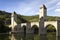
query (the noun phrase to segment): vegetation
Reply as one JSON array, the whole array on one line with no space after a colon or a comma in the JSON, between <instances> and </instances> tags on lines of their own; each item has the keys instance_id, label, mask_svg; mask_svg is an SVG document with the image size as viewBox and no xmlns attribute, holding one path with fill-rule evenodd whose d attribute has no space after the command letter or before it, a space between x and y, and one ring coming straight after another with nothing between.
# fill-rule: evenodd
<instances>
[{"instance_id":1,"label":"vegetation","mask_svg":"<svg viewBox=\"0 0 60 40\"><path fill-rule=\"evenodd\" d=\"M10 28L4 25L4 23L3 19L0 18L0 33L5 33L9 31L10 29Z\"/></svg>"},{"instance_id":2,"label":"vegetation","mask_svg":"<svg viewBox=\"0 0 60 40\"><path fill-rule=\"evenodd\" d=\"M5 33L10 31L12 29L10 28L7 26L6 26L8 23L6 25L5 23L6 21L10 21L10 16L11 14L7 12L3 11L0 11L0 33ZM10 24L11 23L9 23L9 24Z\"/></svg>"},{"instance_id":3,"label":"vegetation","mask_svg":"<svg viewBox=\"0 0 60 40\"><path fill-rule=\"evenodd\" d=\"M47 28L47 32L56 32L56 30L54 26L50 24L48 26L47 24L46 30Z\"/></svg>"},{"instance_id":4,"label":"vegetation","mask_svg":"<svg viewBox=\"0 0 60 40\"><path fill-rule=\"evenodd\" d=\"M39 15L34 15L36 16L23 16L21 17L29 21L30 22L35 22L39 21ZM54 16L47 16L46 19L46 21L53 21L60 20L60 17Z\"/></svg>"},{"instance_id":5,"label":"vegetation","mask_svg":"<svg viewBox=\"0 0 60 40\"><path fill-rule=\"evenodd\" d=\"M18 23L31 22L35 22L39 21L39 15L30 16L26 16L17 14L18 18L17 16L17 21ZM5 21L11 21L11 13L9 13L4 11L0 11L0 18L1 18ZM46 21L53 21L60 20L60 17L52 16L47 16L46 19Z\"/></svg>"},{"instance_id":6,"label":"vegetation","mask_svg":"<svg viewBox=\"0 0 60 40\"><path fill-rule=\"evenodd\" d=\"M31 16L25 16L21 15L23 16L21 17L25 19L29 21L27 22L35 22L39 21L39 15Z\"/></svg>"}]
</instances>

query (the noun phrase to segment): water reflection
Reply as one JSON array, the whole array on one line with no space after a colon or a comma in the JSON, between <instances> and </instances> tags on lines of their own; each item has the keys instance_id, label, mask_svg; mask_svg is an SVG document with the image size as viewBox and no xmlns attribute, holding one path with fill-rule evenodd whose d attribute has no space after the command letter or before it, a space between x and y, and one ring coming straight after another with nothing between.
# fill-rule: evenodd
<instances>
[{"instance_id":1,"label":"water reflection","mask_svg":"<svg viewBox=\"0 0 60 40\"><path fill-rule=\"evenodd\" d=\"M13 34L11 37L11 40L16 40Z\"/></svg>"},{"instance_id":2,"label":"water reflection","mask_svg":"<svg viewBox=\"0 0 60 40\"><path fill-rule=\"evenodd\" d=\"M0 40L11 40L9 38L9 34L0 34Z\"/></svg>"},{"instance_id":3,"label":"water reflection","mask_svg":"<svg viewBox=\"0 0 60 40\"><path fill-rule=\"evenodd\" d=\"M55 33L51 32L53 33L48 33L46 37L47 37L47 40L56 40L56 33Z\"/></svg>"},{"instance_id":4,"label":"water reflection","mask_svg":"<svg viewBox=\"0 0 60 40\"><path fill-rule=\"evenodd\" d=\"M11 40L26 40L25 35L23 34L12 34Z\"/></svg>"},{"instance_id":5,"label":"water reflection","mask_svg":"<svg viewBox=\"0 0 60 40\"><path fill-rule=\"evenodd\" d=\"M47 37L42 35L40 36L40 40L47 40Z\"/></svg>"},{"instance_id":6,"label":"water reflection","mask_svg":"<svg viewBox=\"0 0 60 40\"><path fill-rule=\"evenodd\" d=\"M25 34L27 35L23 34L12 34L12 36L11 40L57 40L59 39L55 37L57 36L53 33L51 33L53 34L49 33L46 35L40 35L40 36L37 34Z\"/></svg>"},{"instance_id":7,"label":"water reflection","mask_svg":"<svg viewBox=\"0 0 60 40\"><path fill-rule=\"evenodd\" d=\"M10 34L12 35L6 34L0 34L0 40L60 40L60 37L56 37L56 35L52 33L48 33L48 34L44 36L45 35L40 35L39 37L39 34L26 34L26 35L22 33L18 33L20 34Z\"/></svg>"},{"instance_id":8,"label":"water reflection","mask_svg":"<svg viewBox=\"0 0 60 40\"><path fill-rule=\"evenodd\" d=\"M26 40L34 40L34 34L26 34Z\"/></svg>"},{"instance_id":9,"label":"water reflection","mask_svg":"<svg viewBox=\"0 0 60 40\"><path fill-rule=\"evenodd\" d=\"M47 40L47 37L45 36L40 36L37 34L26 34L28 35L20 34L12 34L12 36L11 40Z\"/></svg>"},{"instance_id":10,"label":"water reflection","mask_svg":"<svg viewBox=\"0 0 60 40\"><path fill-rule=\"evenodd\" d=\"M38 36L37 38L38 35L30 34L25 34L27 35L21 34L12 34L11 40L39 40Z\"/></svg>"},{"instance_id":11,"label":"water reflection","mask_svg":"<svg viewBox=\"0 0 60 40\"><path fill-rule=\"evenodd\" d=\"M56 40L60 40L60 37L56 37Z\"/></svg>"}]
</instances>

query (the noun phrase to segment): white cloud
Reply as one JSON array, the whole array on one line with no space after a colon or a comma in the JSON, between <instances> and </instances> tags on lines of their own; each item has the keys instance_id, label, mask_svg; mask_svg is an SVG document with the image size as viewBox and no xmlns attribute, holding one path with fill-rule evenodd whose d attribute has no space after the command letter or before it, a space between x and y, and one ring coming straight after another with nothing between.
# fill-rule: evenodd
<instances>
[{"instance_id":1,"label":"white cloud","mask_svg":"<svg viewBox=\"0 0 60 40\"><path fill-rule=\"evenodd\" d=\"M19 12L18 13L26 15L34 15L38 14L37 11L38 9L39 11L39 7L41 3L41 1L39 0L35 0L33 1L28 2L30 3L23 2L19 3L19 5L17 9L20 9L18 10Z\"/></svg>"},{"instance_id":2,"label":"white cloud","mask_svg":"<svg viewBox=\"0 0 60 40\"><path fill-rule=\"evenodd\" d=\"M50 11L56 8L57 7L51 7L46 10L49 11Z\"/></svg>"},{"instance_id":3,"label":"white cloud","mask_svg":"<svg viewBox=\"0 0 60 40\"><path fill-rule=\"evenodd\" d=\"M59 5L60 7L60 2L59 2L55 5Z\"/></svg>"},{"instance_id":4,"label":"white cloud","mask_svg":"<svg viewBox=\"0 0 60 40\"><path fill-rule=\"evenodd\" d=\"M46 4L48 4L46 5L52 4L58 1L59 0L55 1L57 0L48 0Z\"/></svg>"},{"instance_id":5,"label":"white cloud","mask_svg":"<svg viewBox=\"0 0 60 40\"><path fill-rule=\"evenodd\" d=\"M55 9L55 12L60 12L60 7L59 9Z\"/></svg>"},{"instance_id":6,"label":"white cloud","mask_svg":"<svg viewBox=\"0 0 60 40\"><path fill-rule=\"evenodd\" d=\"M35 13L36 15L40 13L38 12Z\"/></svg>"},{"instance_id":7,"label":"white cloud","mask_svg":"<svg viewBox=\"0 0 60 40\"><path fill-rule=\"evenodd\" d=\"M47 6L47 8L55 7L56 5L55 4L60 1L58 0L47 0L47 2L45 3ZM54 5L54 6L53 7L53 5Z\"/></svg>"},{"instance_id":8,"label":"white cloud","mask_svg":"<svg viewBox=\"0 0 60 40\"><path fill-rule=\"evenodd\" d=\"M18 5L15 8L13 7L16 12L22 15L36 15L39 14L39 8L41 4L46 4L46 7L47 7L48 13L52 12L53 9L53 13L55 12L55 13L60 12L60 9L56 9L58 7L57 5L59 5L60 4L58 0L46 0L44 1L44 0L30 0L29 2L28 1L27 2L26 1L18 2ZM54 10L55 8L56 10ZM54 13L53 15L55 15ZM56 7L55 4L56 4ZM12 11L12 9L11 10ZM56 3L57 3L57 4ZM50 15L50 14L49 14Z\"/></svg>"},{"instance_id":9,"label":"white cloud","mask_svg":"<svg viewBox=\"0 0 60 40\"><path fill-rule=\"evenodd\" d=\"M53 3L54 4L59 1L57 0L58 1L54 0L47 0L46 7L47 5L47 11L50 11L56 8L55 4L53 7Z\"/></svg>"}]
</instances>

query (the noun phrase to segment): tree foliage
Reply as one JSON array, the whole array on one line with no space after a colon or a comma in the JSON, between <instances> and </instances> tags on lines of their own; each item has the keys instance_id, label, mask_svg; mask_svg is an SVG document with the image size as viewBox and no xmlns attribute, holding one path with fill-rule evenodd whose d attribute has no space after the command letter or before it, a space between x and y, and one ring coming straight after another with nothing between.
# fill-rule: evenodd
<instances>
[{"instance_id":1,"label":"tree foliage","mask_svg":"<svg viewBox=\"0 0 60 40\"><path fill-rule=\"evenodd\" d=\"M0 18L0 33L4 33L9 31L10 29L10 28L4 25L4 23L3 19Z\"/></svg>"},{"instance_id":2,"label":"tree foliage","mask_svg":"<svg viewBox=\"0 0 60 40\"><path fill-rule=\"evenodd\" d=\"M47 32L56 32L56 30L54 26L50 24L46 26Z\"/></svg>"}]
</instances>

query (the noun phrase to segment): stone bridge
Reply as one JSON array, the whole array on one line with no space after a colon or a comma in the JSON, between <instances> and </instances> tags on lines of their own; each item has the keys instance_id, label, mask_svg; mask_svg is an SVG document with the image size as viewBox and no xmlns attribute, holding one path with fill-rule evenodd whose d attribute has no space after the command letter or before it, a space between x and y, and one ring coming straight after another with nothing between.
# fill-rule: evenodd
<instances>
[{"instance_id":1,"label":"stone bridge","mask_svg":"<svg viewBox=\"0 0 60 40\"><path fill-rule=\"evenodd\" d=\"M46 34L46 28L49 24L53 25L56 29L56 36L60 36L60 20L52 21L44 21L46 20L47 12L47 7L46 9L45 5L41 5L40 10L39 17L39 21L37 22L30 22L17 24L16 19L17 21L17 16L15 12L13 14L12 12L11 19L11 25L10 25L12 28L12 32L24 32L25 31L27 33L33 33L34 32L34 28L37 29L38 27L38 33L41 34ZM32 26L36 26L36 28L34 27Z\"/></svg>"}]
</instances>

